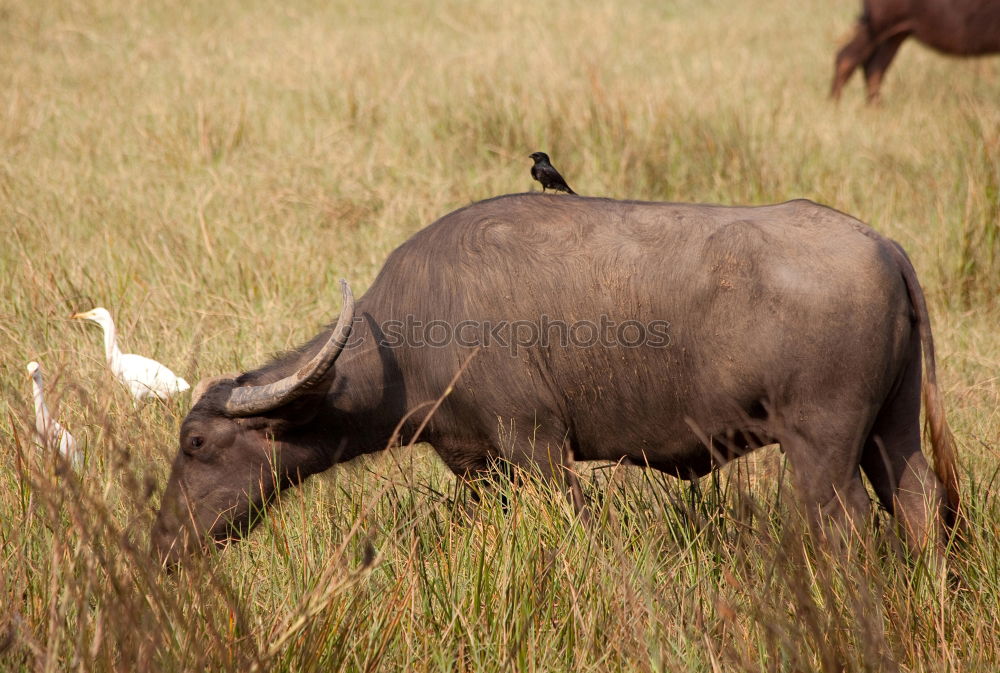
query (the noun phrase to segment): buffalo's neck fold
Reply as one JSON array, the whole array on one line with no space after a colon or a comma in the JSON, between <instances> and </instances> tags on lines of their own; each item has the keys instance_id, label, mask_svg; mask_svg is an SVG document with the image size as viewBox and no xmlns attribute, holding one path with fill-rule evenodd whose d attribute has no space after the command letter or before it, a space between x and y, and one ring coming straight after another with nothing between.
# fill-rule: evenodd
<instances>
[{"instance_id":1,"label":"buffalo's neck fold","mask_svg":"<svg viewBox=\"0 0 1000 673\"><path fill-rule=\"evenodd\" d=\"M357 322L349 345L335 364L334 382L324 401L325 408L317 417L315 422L324 438L324 447L331 465L349 460L360 455L381 451L396 441L396 434L406 414L406 386L393 349L379 345L367 321Z\"/></svg>"}]
</instances>

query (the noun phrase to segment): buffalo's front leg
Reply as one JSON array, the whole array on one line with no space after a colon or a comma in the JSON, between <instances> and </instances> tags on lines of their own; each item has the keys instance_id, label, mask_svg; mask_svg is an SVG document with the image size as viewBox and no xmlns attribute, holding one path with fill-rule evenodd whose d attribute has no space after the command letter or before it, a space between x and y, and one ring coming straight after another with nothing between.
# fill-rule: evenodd
<instances>
[{"instance_id":1,"label":"buffalo's front leg","mask_svg":"<svg viewBox=\"0 0 1000 673\"><path fill-rule=\"evenodd\" d=\"M552 480L560 485L577 515L586 523L590 518L589 507L580 482L579 476L575 469L572 451L567 432L560 427L550 428L540 428L530 423L527 430L505 432L498 437L501 455L516 467L539 474L543 479Z\"/></svg>"},{"instance_id":2,"label":"buffalo's front leg","mask_svg":"<svg viewBox=\"0 0 1000 673\"><path fill-rule=\"evenodd\" d=\"M467 491L475 504L481 504L484 494L499 490L502 507L507 510L507 497L503 490L512 480L512 465L500 456L494 446L473 444L435 446L437 453L457 478L460 491Z\"/></svg>"}]
</instances>

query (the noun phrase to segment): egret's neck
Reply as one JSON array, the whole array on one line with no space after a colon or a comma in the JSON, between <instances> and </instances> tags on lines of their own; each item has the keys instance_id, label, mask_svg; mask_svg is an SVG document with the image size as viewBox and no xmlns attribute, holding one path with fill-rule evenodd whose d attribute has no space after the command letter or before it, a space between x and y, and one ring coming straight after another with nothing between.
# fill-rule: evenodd
<instances>
[{"instance_id":1,"label":"egret's neck","mask_svg":"<svg viewBox=\"0 0 1000 673\"><path fill-rule=\"evenodd\" d=\"M31 388L32 396L35 400L35 414L39 416L48 412L48 410L45 406L45 399L42 395L42 383L35 376L31 376Z\"/></svg>"},{"instance_id":2,"label":"egret's neck","mask_svg":"<svg viewBox=\"0 0 1000 673\"><path fill-rule=\"evenodd\" d=\"M101 323L103 324L106 358L109 364L113 369L120 361L122 353L117 344L115 324L109 320Z\"/></svg>"},{"instance_id":3,"label":"egret's neck","mask_svg":"<svg viewBox=\"0 0 1000 673\"><path fill-rule=\"evenodd\" d=\"M42 386L40 381L37 375L32 375L33 401L36 414L36 419L44 423L49 423L50 415L44 400Z\"/></svg>"}]
</instances>

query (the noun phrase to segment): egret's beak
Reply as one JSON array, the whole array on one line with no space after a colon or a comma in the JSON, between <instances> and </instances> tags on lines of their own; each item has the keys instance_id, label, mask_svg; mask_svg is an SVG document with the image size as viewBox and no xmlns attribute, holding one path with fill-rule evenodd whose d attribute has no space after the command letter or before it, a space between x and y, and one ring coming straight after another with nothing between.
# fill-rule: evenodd
<instances>
[{"instance_id":1,"label":"egret's beak","mask_svg":"<svg viewBox=\"0 0 1000 673\"><path fill-rule=\"evenodd\" d=\"M74 313L71 317L71 319L76 320L85 320L91 318L90 312Z\"/></svg>"}]
</instances>

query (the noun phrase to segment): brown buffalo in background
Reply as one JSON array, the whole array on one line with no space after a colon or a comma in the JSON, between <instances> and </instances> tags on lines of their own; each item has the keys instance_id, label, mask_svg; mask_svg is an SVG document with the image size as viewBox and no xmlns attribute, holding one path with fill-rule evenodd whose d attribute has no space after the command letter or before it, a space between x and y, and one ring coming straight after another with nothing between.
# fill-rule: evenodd
<instances>
[{"instance_id":1,"label":"brown buffalo in background","mask_svg":"<svg viewBox=\"0 0 1000 673\"><path fill-rule=\"evenodd\" d=\"M1000 52L1000 0L863 0L863 11L852 39L837 54L831 93L833 98L839 99L843 87L857 66L863 65L869 102L877 101L882 80L903 41L911 35L924 44L942 53L964 56L981 55Z\"/></svg>"}]
</instances>

